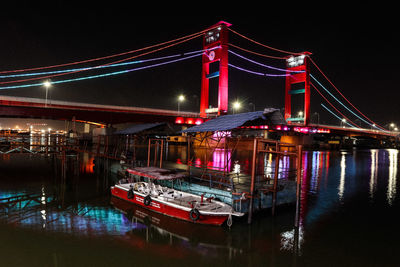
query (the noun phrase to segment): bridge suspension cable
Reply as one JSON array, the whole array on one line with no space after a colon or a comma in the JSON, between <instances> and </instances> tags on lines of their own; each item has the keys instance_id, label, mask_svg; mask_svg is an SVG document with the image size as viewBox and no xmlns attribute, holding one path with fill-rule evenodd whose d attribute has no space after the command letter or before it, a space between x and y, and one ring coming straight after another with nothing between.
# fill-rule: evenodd
<instances>
[{"instance_id":1,"label":"bridge suspension cable","mask_svg":"<svg viewBox=\"0 0 400 267\"><path fill-rule=\"evenodd\" d=\"M351 127L354 127L354 125L350 124L347 120L346 118L343 118L340 117L328 108L323 104L321 102L321 106L325 109L335 117L338 119ZM356 128L359 128L357 125ZM343 120L345 119L345 121Z\"/></svg>"},{"instance_id":2,"label":"bridge suspension cable","mask_svg":"<svg viewBox=\"0 0 400 267\"><path fill-rule=\"evenodd\" d=\"M211 29L207 29L191 34L178 38L164 42L137 49L124 52L96 58L89 59L78 61L66 63L47 66L36 67L30 68L12 70L8 70L0 71L0 74L31 71L46 69L69 66L80 64L96 61L107 59L115 57L122 56L142 51L169 44L190 38L190 39L198 37Z\"/></svg>"},{"instance_id":3,"label":"bridge suspension cable","mask_svg":"<svg viewBox=\"0 0 400 267\"><path fill-rule=\"evenodd\" d=\"M275 74L263 73L250 70L240 67L237 66L229 63L228 66L231 67L235 68L235 69L243 71L249 73L261 76L276 77L283 77L291 75L289 74Z\"/></svg>"},{"instance_id":4,"label":"bridge suspension cable","mask_svg":"<svg viewBox=\"0 0 400 267\"><path fill-rule=\"evenodd\" d=\"M317 82L318 85L322 88L333 98L347 110L359 119L368 125L372 127L376 127L377 126L376 124L372 124L361 117L354 112L344 104L336 97L325 87L312 75L310 73L310 76L313 80ZM383 127L382 130L386 131Z\"/></svg>"},{"instance_id":5,"label":"bridge suspension cable","mask_svg":"<svg viewBox=\"0 0 400 267\"><path fill-rule=\"evenodd\" d=\"M197 50L195 51L187 52L183 53L165 56L161 57L157 57L148 59L144 59L119 63L108 65L103 65L91 67L84 67L80 68L70 69L51 71L39 72L23 73L3 75L0 75L0 79L14 78L19 77L33 76L53 74L60 73L70 72L82 70L91 70L107 68L114 67L124 66L143 63L173 58L192 54L205 52L205 50ZM214 48L206 50L209 51L217 49L219 47Z\"/></svg>"},{"instance_id":6,"label":"bridge suspension cable","mask_svg":"<svg viewBox=\"0 0 400 267\"><path fill-rule=\"evenodd\" d=\"M157 52L177 45L188 41L198 37L202 35L203 34L199 34L172 44L167 45L150 51L144 52L143 53L125 58L108 63L95 66L98 67L106 66L123 62L142 56ZM87 70L78 70L74 71L54 74L43 76L32 78L18 80L6 81L0 82L0 84L3 84L16 83L35 80L53 78L51 77L56 77L81 72Z\"/></svg>"},{"instance_id":7,"label":"bridge suspension cable","mask_svg":"<svg viewBox=\"0 0 400 267\"><path fill-rule=\"evenodd\" d=\"M257 61L255 61L244 56L231 50L228 50L228 52L236 56L254 64L267 68L274 70L286 72L299 73L305 72L304 71L286 70L288 69L279 68L272 66L261 63Z\"/></svg>"},{"instance_id":8,"label":"bridge suspension cable","mask_svg":"<svg viewBox=\"0 0 400 267\"><path fill-rule=\"evenodd\" d=\"M235 48L255 55L264 57L269 58L283 60L287 59L285 58L287 57L280 57L268 55L260 53L250 50L243 48L239 46L235 45L231 43L228 43L228 45Z\"/></svg>"},{"instance_id":9,"label":"bridge suspension cable","mask_svg":"<svg viewBox=\"0 0 400 267\"><path fill-rule=\"evenodd\" d=\"M337 112L343 117L339 119L342 120L343 118L347 120L346 121L350 122L352 125L353 126L357 127L355 123L353 122L338 110L318 89L313 83L310 83L310 84L324 100ZM337 116L337 118L340 116L335 115L336 118ZM332 114L333 114L333 112L329 112Z\"/></svg>"},{"instance_id":10,"label":"bridge suspension cable","mask_svg":"<svg viewBox=\"0 0 400 267\"><path fill-rule=\"evenodd\" d=\"M204 53L202 51L201 53L193 54L188 56L159 63L143 66L131 69L112 72L105 73L96 75L82 77L62 80L52 81L52 84L57 84L78 81L92 79L110 76L127 73L140 70L147 69L177 62L189 59L200 56ZM6 86L2 86L1 85L0 90L11 89L24 88L37 86L41 86L44 84L42 83L35 83L33 84L16 85Z\"/></svg>"},{"instance_id":11,"label":"bridge suspension cable","mask_svg":"<svg viewBox=\"0 0 400 267\"><path fill-rule=\"evenodd\" d=\"M287 54L292 55L301 55L303 54L299 53L287 51L280 49L275 48L261 43L254 40L239 33L230 28L228 28L231 32L243 38L256 44L264 47L271 50Z\"/></svg>"},{"instance_id":12,"label":"bridge suspension cable","mask_svg":"<svg viewBox=\"0 0 400 267\"><path fill-rule=\"evenodd\" d=\"M352 104L340 91L327 76L317 65L311 58L309 58L311 62L323 76L333 87L346 101L348 103L359 113L366 119L370 122L370 123L366 123L370 125L372 124L378 127L385 131L387 131L387 129L386 129L375 122L373 121L369 118Z\"/></svg>"}]
</instances>

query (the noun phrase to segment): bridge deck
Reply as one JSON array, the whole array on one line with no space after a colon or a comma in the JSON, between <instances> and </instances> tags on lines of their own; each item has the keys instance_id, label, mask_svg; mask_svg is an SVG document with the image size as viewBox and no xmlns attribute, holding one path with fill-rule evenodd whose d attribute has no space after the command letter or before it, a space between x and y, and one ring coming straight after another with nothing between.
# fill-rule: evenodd
<instances>
[{"instance_id":1,"label":"bridge deck","mask_svg":"<svg viewBox=\"0 0 400 267\"><path fill-rule=\"evenodd\" d=\"M187 117L198 118L200 113L173 110L137 107L84 103L65 101L53 100L49 100L46 106L46 99L6 96L0 96L0 117L38 118L45 119L52 119L71 120L73 116L78 120L111 123L138 122L152 122L175 121L176 117Z\"/></svg>"}]
</instances>

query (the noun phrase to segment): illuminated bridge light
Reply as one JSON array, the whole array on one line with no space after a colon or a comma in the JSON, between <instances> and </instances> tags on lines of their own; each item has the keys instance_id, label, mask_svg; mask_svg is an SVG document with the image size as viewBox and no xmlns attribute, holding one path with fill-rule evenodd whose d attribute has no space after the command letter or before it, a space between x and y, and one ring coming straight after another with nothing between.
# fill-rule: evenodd
<instances>
[{"instance_id":1,"label":"illuminated bridge light","mask_svg":"<svg viewBox=\"0 0 400 267\"><path fill-rule=\"evenodd\" d=\"M176 124L183 124L184 122L184 118L180 117L177 117L175 121Z\"/></svg>"},{"instance_id":2,"label":"illuminated bridge light","mask_svg":"<svg viewBox=\"0 0 400 267\"><path fill-rule=\"evenodd\" d=\"M202 124L204 121L203 119L199 118L190 118L176 117L175 122L175 124L183 124L194 125L192 124L198 125Z\"/></svg>"}]
</instances>

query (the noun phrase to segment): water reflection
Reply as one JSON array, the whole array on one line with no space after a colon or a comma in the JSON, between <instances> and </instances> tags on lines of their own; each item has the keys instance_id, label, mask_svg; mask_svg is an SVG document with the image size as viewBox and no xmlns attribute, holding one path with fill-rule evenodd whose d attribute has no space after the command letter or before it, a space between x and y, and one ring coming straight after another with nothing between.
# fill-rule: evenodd
<instances>
[{"instance_id":1,"label":"water reflection","mask_svg":"<svg viewBox=\"0 0 400 267\"><path fill-rule=\"evenodd\" d=\"M281 233L280 250L286 251L290 251L296 254L297 255L301 255L301 251L302 245L304 242L304 228L301 224L298 228L293 228L292 230L283 232Z\"/></svg>"},{"instance_id":2,"label":"water reflection","mask_svg":"<svg viewBox=\"0 0 400 267\"><path fill-rule=\"evenodd\" d=\"M126 207L126 202L110 204L109 191L110 179L105 163L86 155L68 157L71 161L78 160L79 164L71 162L66 171L67 177L63 180L49 171L54 165L59 166L54 160L38 155L11 155L1 158L0 199L15 198L8 203L18 200L18 204L4 210L4 201L0 203L0 221L14 225L34 229L40 234L44 231L48 233L65 233L72 236L89 237L97 242L104 240L112 240L119 245L112 253L122 248L129 250L121 259L133 251L145 252L150 251L155 258L182 257L178 260L222 259L225 263L220 266L236 264L243 266L291 266L291 255L301 255L300 259L314 263L316 247L336 255L359 250L364 252L372 247L380 253L378 245L385 244L387 238L393 248L398 249L397 240L389 235L377 234L371 243L371 228L396 233L397 225L391 228L389 218L396 210L398 150L371 150L342 152L334 151L305 151L303 155L303 174L300 217L300 228L294 228L294 208L277 209L277 216L272 218L269 211L262 211L251 226L242 221L234 222L231 229L223 228L195 227L189 223L181 223L159 214L152 214L145 210L136 209L132 206ZM202 154L193 161L199 166L206 165L218 168L228 168L236 173L244 173L251 169L247 154L224 154L222 150L217 150L207 158L212 163L206 164ZM258 161L260 173L275 173L275 158L271 155L263 155ZM281 157L280 162L279 177L287 177L293 167L291 160ZM341 266L335 257L324 253L316 262L325 262L326 258L333 259L332 265ZM360 238L356 249L348 244L353 244L354 233ZM383 199L383 201L375 201L371 206L371 199ZM30 191L37 193L31 197L27 196ZM28 180L27 175L26 166L30 166ZM229 166L231 156L234 161ZM379 215L373 212L379 209ZM65 248L60 244L60 251ZM48 245L48 250L54 249ZM176 158L170 158L176 162Z\"/></svg>"},{"instance_id":3,"label":"water reflection","mask_svg":"<svg viewBox=\"0 0 400 267\"><path fill-rule=\"evenodd\" d=\"M387 190L387 200L389 205L392 205L396 195L396 182L397 174L398 154L398 150L390 149L388 150L389 154L389 174Z\"/></svg>"},{"instance_id":4,"label":"water reflection","mask_svg":"<svg viewBox=\"0 0 400 267\"><path fill-rule=\"evenodd\" d=\"M378 168L379 154L379 150L373 149L371 151L371 158L370 175L369 190L370 198L372 199L374 198L374 194L376 190L377 182Z\"/></svg>"},{"instance_id":5,"label":"water reflection","mask_svg":"<svg viewBox=\"0 0 400 267\"><path fill-rule=\"evenodd\" d=\"M340 180L339 184L338 189L339 200L342 201L343 199L344 192L345 188L346 167L346 158L345 153L342 153L340 167Z\"/></svg>"},{"instance_id":6,"label":"water reflection","mask_svg":"<svg viewBox=\"0 0 400 267\"><path fill-rule=\"evenodd\" d=\"M221 170L225 171L230 172L231 168L231 150L219 149L215 149L212 156L213 157L213 161L212 162L208 162L208 166L212 167L214 169Z\"/></svg>"}]
</instances>

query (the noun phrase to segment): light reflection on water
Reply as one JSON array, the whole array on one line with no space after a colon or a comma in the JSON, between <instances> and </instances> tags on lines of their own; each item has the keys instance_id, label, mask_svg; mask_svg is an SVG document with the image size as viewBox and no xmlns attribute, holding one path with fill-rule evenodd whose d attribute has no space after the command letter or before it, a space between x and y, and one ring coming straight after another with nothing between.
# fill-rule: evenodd
<instances>
[{"instance_id":1,"label":"light reflection on water","mask_svg":"<svg viewBox=\"0 0 400 267\"><path fill-rule=\"evenodd\" d=\"M370 176L369 190L371 201L374 197L375 191L376 191L377 179L379 167L378 163L379 161L379 150L373 149L371 151L371 157Z\"/></svg>"},{"instance_id":2,"label":"light reflection on water","mask_svg":"<svg viewBox=\"0 0 400 267\"><path fill-rule=\"evenodd\" d=\"M396 181L397 175L398 155L398 151L393 149L388 149L389 155L389 178L387 196L389 206L390 205L392 205L394 200L396 196Z\"/></svg>"},{"instance_id":3,"label":"light reflection on water","mask_svg":"<svg viewBox=\"0 0 400 267\"><path fill-rule=\"evenodd\" d=\"M180 251L184 256L187 251L201 257L226 258L226 266L235 261L258 265L272 258L279 262L286 262L287 255L294 255L301 260L313 261L314 254L311 249L317 247L335 250L335 256L349 248L352 238L346 232L357 233L359 246L373 246L364 235L363 228L365 212L369 228L382 229L380 220L370 218L381 217L384 221L392 216L399 203L396 195L398 191L398 151L393 149L383 150L337 152L330 151L306 151L303 155L303 174L300 219L300 228L293 228L294 212L293 207L278 209L278 217L272 218L269 211L257 216L255 223L248 227L245 221L235 221L231 231L225 227L209 230L188 224L181 224L142 210L136 210L115 202L111 205L108 190L110 183L109 176L101 172L106 168L93 164L94 159L86 155L79 156L78 178L70 168L68 179L63 180L52 172L51 167L54 161L38 156L9 155L0 159L0 170L2 174L0 182L0 199L33 192L37 194L36 201L23 201L8 210L0 209L0 218L1 222L50 233L64 233L72 236L121 240L125 246L131 246L136 250L140 248L151 248L157 251L156 257L165 257L160 251ZM236 172L246 172L249 168L247 159L219 151L210 159L216 167L232 169ZM270 173L276 168L272 157L266 156L259 161L260 169ZM293 167L293 162L283 156L280 163L280 174ZM400 249L397 243L391 241L391 236L374 236L376 244L381 244L385 241ZM339 264L340 260L333 255L324 253L325 258ZM31 166L29 181L22 166ZM264 251L264 258L257 257L251 251ZM328 233L335 233L340 240L329 238ZM231 166L226 159L233 157ZM369 264L367 255L363 263ZM347 225L358 225L354 229ZM372 212L380 212L377 216ZM326 238L316 238L320 235Z\"/></svg>"}]
</instances>

